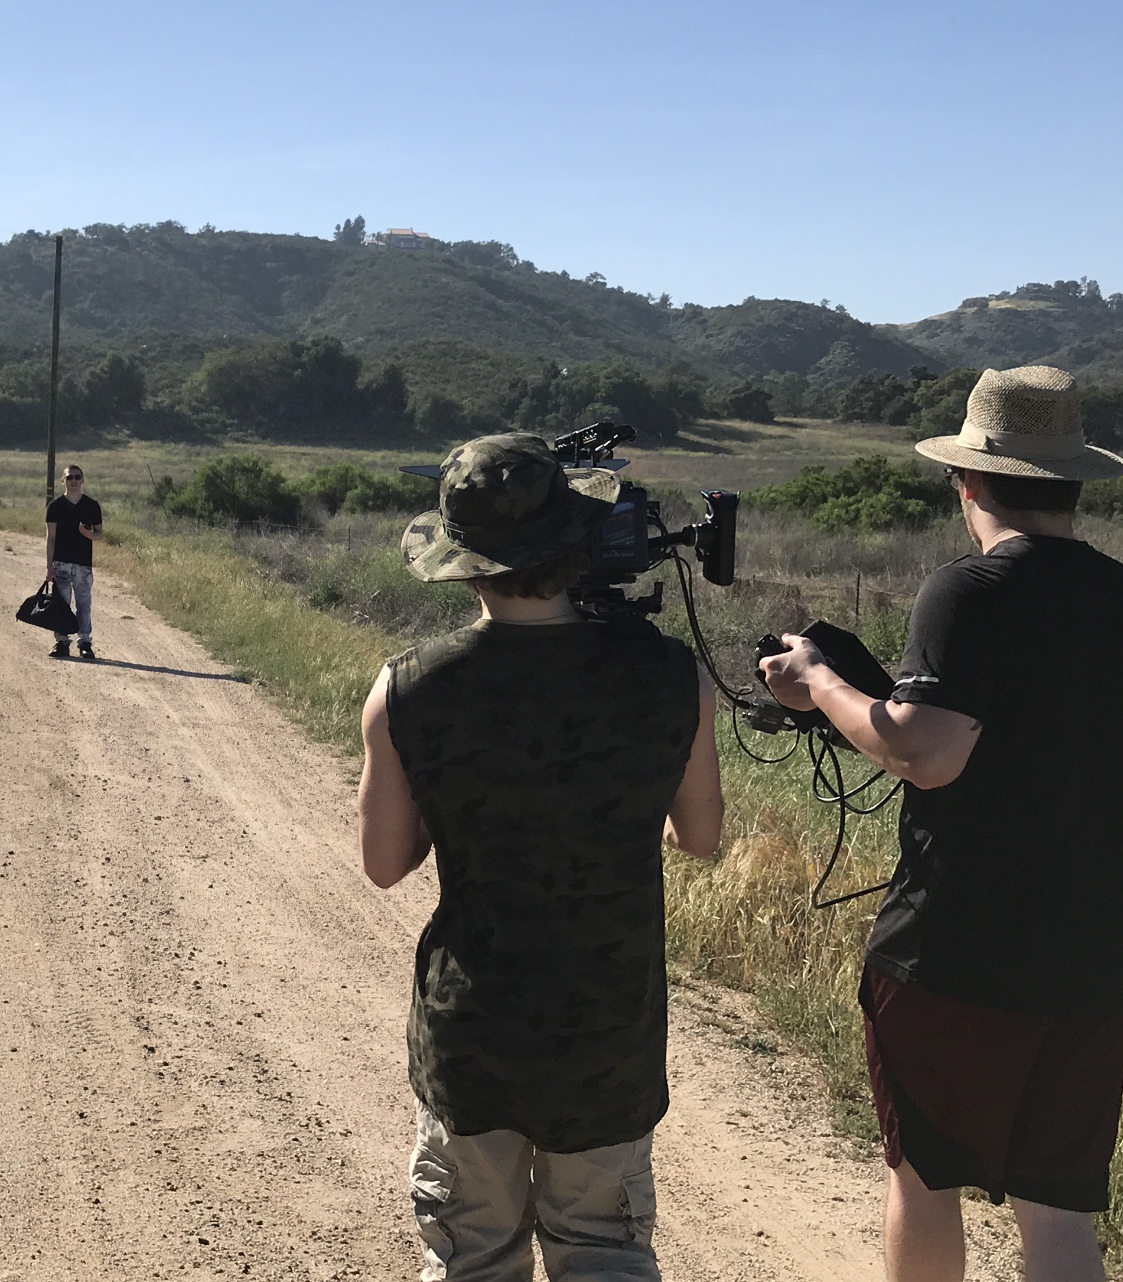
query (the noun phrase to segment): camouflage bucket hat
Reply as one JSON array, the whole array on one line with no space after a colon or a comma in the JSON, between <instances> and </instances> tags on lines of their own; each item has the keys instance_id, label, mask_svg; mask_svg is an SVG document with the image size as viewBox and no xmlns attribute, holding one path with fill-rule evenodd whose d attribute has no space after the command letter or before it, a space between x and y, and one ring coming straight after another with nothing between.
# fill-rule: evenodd
<instances>
[{"instance_id":1,"label":"camouflage bucket hat","mask_svg":"<svg viewBox=\"0 0 1123 1282\"><path fill-rule=\"evenodd\" d=\"M487 577L539 565L572 548L612 512L621 486L614 473L603 469L564 469L544 440L529 433L509 433L480 437L455 448L441 466L440 509L421 514L408 527L400 544L407 568L418 579L431 582Z\"/></svg>"},{"instance_id":2,"label":"camouflage bucket hat","mask_svg":"<svg viewBox=\"0 0 1123 1282\"><path fill-rule=\"evenodd\" d=\"M1003 371L984 370L968 399L966 416L958 435L927 438L914 445L918 453L954 467L1037 479L1086 480L1116 475L1123 470L1123 459L1106 450L1085 443L1079 396L1073 375L1051 366L1026 366Z\"/></svg>"}]
</instances>

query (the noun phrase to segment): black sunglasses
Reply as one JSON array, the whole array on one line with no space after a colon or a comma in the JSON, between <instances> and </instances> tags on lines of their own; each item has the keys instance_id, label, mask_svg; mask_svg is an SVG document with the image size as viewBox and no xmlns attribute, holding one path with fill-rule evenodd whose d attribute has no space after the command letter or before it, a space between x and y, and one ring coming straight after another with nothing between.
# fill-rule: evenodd
<instances>
[{"instance_id":1,"label":"black sunglasses","mask_svg":"<svg viewBox=\"0 0 1123 1282\"><path fill-rule=\"evenodd\" d=\"M958 488L957 482L963 479L964 474L963 469L945 465L943 470L948 483L953 488Z\"/></svg>"},{"instance_id":2,"label":"black sunglasses","mask_svg":"<svg viewBox=\"0 0 1123 1282\"><path fill-rule=\"evenodd\" d=\"M71 473L63 479L67 481L81 481L84 479L83 474L79 473L77 474Z\"/></svg>"}]
</instances>

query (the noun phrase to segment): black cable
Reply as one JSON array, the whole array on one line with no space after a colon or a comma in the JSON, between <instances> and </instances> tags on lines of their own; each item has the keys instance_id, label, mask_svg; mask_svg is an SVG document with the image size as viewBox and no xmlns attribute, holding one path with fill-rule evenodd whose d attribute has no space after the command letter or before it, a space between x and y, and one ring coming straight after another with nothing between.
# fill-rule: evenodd
<instances>
[{"instance_id":1,"label":"black cable","mask_svg":"<svg viewBox=\"0 0 1123 1282\"><path fill-rule=\"evenodd\" d=\"M837 754L829 740L829 732L819 730L808 736L808 749L814 766L813 777L813 791L817 799L827 804L838 802L839 818L835 844L827 863L812 892L812 906L816 909L824 909L886 889L890 885L889 881L821 901L819 897L833 872L842 849L845 835L846 813L869 814L882 807L898 790L900 782L872 808L866 810L848 806L847 795ZM822 770L822 763L829 755L837 786L833 790ZM820 795L817 785L820 778L829 792L827 796ZM822 750L816 755L812 737L818 738Z\"/></svg>"},{"instance_id":2,"label":"black cable","mask_svg":"<svg viewBox=\"0 0 1123 1282\"><path fill-rule=\"evenodd\" d=\"M715 685L736 709L748 706L743 696L748 692L747 688L736 690L727 685L718 672L698 622L694 598L693 587L692 568L679 553L677 549L672 549L671 556L675 563L689 623L701 660Z\"/></svg>"},{"instance_id":3,"label":"black cable","mask_svg":"<svg viewBox=\"0 0 1123 1282\"><path fill-rule=\"evenodd\" d=\"M738 709L734 707L730 709L735 737L741 750L752 759L762 764L779 764L789 759L797 751L802 734L799 730L792 731L795 736L791 749L783 755L777 758L768 758L760 756L750 749L742 737L738 717Z\"/></svg>"},{"instance_id":4,"label":"black cable","mask_svg":"<svg viewBox=\"0 0 1123 1282\"><path fill-rule=\"evenodd\" d=\"M821 771L821 761L827 749L837 758L833 747L825 736L830 732L822 732L824 748L817 761L809 739L809 748L812 761L816 768L813 773L812 784L813 794L817 800L826 803L841 801L849 803L850 799L865 791L874 783L885 776L885 770L876 771L860 784L852 789L843 792L841 796L830 789L830 783ZM886 794L868 807L860 807L847 804L846 808L851 813L859 815L869 815L875 813L888 803L903 785L903 780L897 780ZM824 794L819 791L819 780L828 791Z\"/></svg>"},{"instance_id":5,"label":"black cable","mask_svg":"<svg viewBox=\"0 0 1123 1282\"><path fill-rule=\"evenodd\" d=\"M812 907L823 909L875 893L888 887L888 881L826 900L818 899L835 868L843 846L847 813L869 815L884 807L903 785L901 780L870 808L850 806L849 799L864 791L886 772L877 771L856 788L846 791L840 762L826 731L808 732L807 743L813 766L812 791L817 800L825 804L837 803L839 808L838 826L833 850L812 892ZM694 601L692 566L672 547L668 559L674 559L689 624L703 665L717 688L731 704L735 738L746 755L763 764L778 764L790 758L798 748L803 732L796 731L792 748L781 757L773 759L760 757L749 749L742 738L737 718L738 710L752 705L745 698L749 688L734 690L720 676L701 630ZM829 754L837 786L833 788L823 772L823 761ZM816 757L814 738L820 741L822 749ZM665 536L667 530L661 521L655 521ZM820 779L826 792L819 791Z\"/></svg>"}]
</instances>

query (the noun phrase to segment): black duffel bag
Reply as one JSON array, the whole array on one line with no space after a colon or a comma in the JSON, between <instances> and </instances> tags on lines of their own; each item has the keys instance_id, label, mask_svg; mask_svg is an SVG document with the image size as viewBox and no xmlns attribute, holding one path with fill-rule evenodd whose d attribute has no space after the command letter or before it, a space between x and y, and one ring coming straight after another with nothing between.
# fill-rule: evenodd
<instances>
[{"instance_id":1,"label":"black duffel bag","mask_svg":"<svg viewBox=\"0 0 1123 1282\"><path fill-rule=\"evenodd\" d=\"M61 634L73 634L78 632L78 623L75 613L66 601L54 589L54 584L45 580L38 592L24 601L17 611L17 620Z\"/></svg>"}]
</instances>

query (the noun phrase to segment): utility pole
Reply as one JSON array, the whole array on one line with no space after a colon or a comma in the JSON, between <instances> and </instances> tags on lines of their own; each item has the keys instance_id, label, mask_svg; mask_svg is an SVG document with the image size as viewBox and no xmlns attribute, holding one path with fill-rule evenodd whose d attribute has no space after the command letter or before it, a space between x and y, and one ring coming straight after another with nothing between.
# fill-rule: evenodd
<instances>
[{"instance_id":1,"label":"utility pole","mask_svg":"<svg viewBox=\"0 0 1123 1282\"><path fill-rule=\"evenodd\" d=\"M63 237L59 234L55 239L55 259L51 365L48 424L47 473L46 500L48 506L55 496L55 461L59 352L60 334L61 288Z\"/></svg>"}]
</instances>

